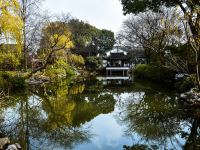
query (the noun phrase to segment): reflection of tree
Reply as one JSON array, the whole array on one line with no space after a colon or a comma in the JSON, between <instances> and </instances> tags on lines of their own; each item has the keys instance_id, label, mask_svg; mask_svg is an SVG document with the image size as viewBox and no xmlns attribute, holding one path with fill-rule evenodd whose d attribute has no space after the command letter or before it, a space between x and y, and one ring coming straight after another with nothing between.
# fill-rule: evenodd
<instances>
[{"instance_id":1,"label":"reflection of tree","mask_svg":"<svg viewBox=\"0 0 200 150\"><path fill-rule=\"evenodd\" d=\"M199 111L190 109L186 112L184 112L184 109L180 109L180 106L175 98L176 96L171 92L159 90L156 86L152 87L150 83L146 84L140 81L141 82L135 82L133 89L138 92L133 93L133 95L130 100L126 101L120 105L121 109L120 118L121 122L126 124L128 128L127 133L131 135L136 134L137 139L132 146L125 146L125 150L137 150L166 149L177 149L182 148L186 150L194 150L199 149L200 141L200 130ZM184 145L179 141L186 141ZM143 94L141 94L137 91L143 91Z\"/></svg>"},{"instance_id":2,"label":"reflection of tree","mask_svg":"<svg viewBox=\"0 0 200 150\"><path fill-rule=\"evenodd\" d=\"M98 84L94 84L85 86L85 84L79 84L73 85L69 87L68 86L64 86L57 88L53 88L57 90L53 92L52 93L52 88L48 88L44 87L41 89L34 92L38 96L43 99L42 104L43 110L47 113L48 119L51 123L47 122L46 123L46 124L50 124L53 126L49 128L53 128L60 125L61 124L71 125L75 127L78 127L88 121L89 121L98 115L102 113L106 114L107 113L112 112L114 109L115 102L114 98L112 94L104 93L100 87L98 87ZM88 92L88 90L93 90L93 92ZM92 87L97 87L94 89L90 87Z\"/></svg>"},{"instance_id":3,"label":"reflection of tree","mask_svg":"<svg viewBox=\"0 0 200 150\"><path fill-rule=\"evenodd\" d=\"M124 148L124 150L157 150L158 148L158 146L154 145L149 146L144 144L134 144L133 146L129 146L125 145L123 146Z\"/></svg>"},{"instance_id":4,"label":"reflection of tree","mask_svg":"<svg viewBox=\"0 0 200 150\"><path fill-rule=\"evenodd\" d=\"M0 132L5 133L14 142L18 142L22 145L23 149L47 149L58 148L62 147L66 149L72 149L73 145L80 142L84 142L89 140L90 136L89 129L85 128L82 126L85 122L89 121L98 115L102 113L108 113L114 110L115 101L113 95L105 92L103 90L98 84L86 84L81 83L77 84L71 84L68 81L64 82L59 82L54 84L48 85L43 85L39 87L32 87L21 93L18 97L16 96L16 100L11 106L10 101L5 101L6 105L1 105L3 108L1 113L4 120L0 123ZM88 90L92 91L94 92L88 92ZM17 95L15 92L14 95Z\"/></svg>"},{"instance_id":5,"label":"reflection of tree","mask_svg":"<svg viewBox=\"0 0 200 150\"><path fill-rule=\"evenodd\" d=\"M73 127L69 124L71 117L68 112L74 108L74 102L72 101L68 102L65 98L66 98L66 92L68 92L65 87L63 91L58 88L56 88L60 90L53 90L47 87L43 92L43 99L29 92L26 94L24 93L15 103L14 107L9 107L9 109L5 108L4 115L7 115L4 117L5 121L0 122L0 133L4 133L6 135L10 137L13 142L18 142L22 145L23 149L29 149L31 146L31 149L50 149L54 147L58 146L71 149L71 148L75 143L87 141L89 137L89 133L87 129L83 129L82 127L77 128ZM32 89L33 91L38 92L37 87L36 90ZM38 145L40 147L34 147Z\"/></svg>"},{"instance_id":6,"label":"reflection of tree","mask_svg":"<svg viewBox=\"0 0 200 150\"><path fill-rule=\"evenodd\" d=\"M134 132L135 132L141 136L145 141L152 141L157 142L163 145L167 142L172 142L171 138L178 132L180 128L179 125L180 121L177 116L178 116L178 109L177 105L174 101L175 97L174 95L170 95L164 92L158 92L146 89L146 90L142 98L136 101L126 102L125 102L123 110L124 110L121 115L122 122L125 122L128 126L128 128L127 133L130 134Z\"/></svg>"},{"instance_id":7,"label":"reflection of tree","mask_svg":"<svg viewBox=\"0 0 200 150\"><path fill-rule=\"evenodd\" d=\"M192 122L190 132L187 138L187 140L184 147L182 148L185 150L196 150L200 148L199 146L200 144L200 135L199 128L200 122L199 118L196 118L192 120Z\"/></svg>"},{"instance_id":8,"label":"reflection of tree","mask_svg":"<svg viewBox=\"0 0 200 150\"><path fill-rule=\"evenodd\" d=\"M79 100L75 102L77 103L77 104L73 112L73 116L74 120L73 124L74 126L78 126L81 124L87 122L85 121L89 121L100 114L106 114L111 112L114 110L115 102L113 95L109 94L89 94L85 95L77 95L75 99Z\"/></svg>"},{"instance_id":9,"label":"reflection of tree","mask_svg":"<svg viewBox=\"0 0 200 150\"><path fill-rule=\"evenodd\" d=\"M185 120L186 120L184 124L185 128L186 126L188 130L183 130L181 134L182 134L182 139L183 137L186 141L183 147L184 150L198 150L200 149L199 144L200 146L200 110L199 108L187 107L185 114Z\"/></svg>"}]
</instances>

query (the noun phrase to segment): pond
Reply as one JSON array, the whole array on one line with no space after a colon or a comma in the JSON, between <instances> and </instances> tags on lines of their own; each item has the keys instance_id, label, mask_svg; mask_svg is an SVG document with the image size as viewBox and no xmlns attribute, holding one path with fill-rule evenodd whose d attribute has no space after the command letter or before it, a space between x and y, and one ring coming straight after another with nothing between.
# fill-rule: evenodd
<instances>
[{"instance_id":1,"label":"pond","mask_svg":"<svg viewBox=\"0 0 200 150\"><path fill-rule=\"evenodd\" d=\"M53 84L45 84L38 86L31 86L22 91L7 91L9 97L0 100L0 134L8 136L13 143L19 143L26 150L62 150L66 149L75 150L123 150L123 146L132 146L132 149L148 150L165 149L199 149L200 140L199 139L199 114L198 110L181 109L182 107L177 98L178 94L173 90L169 90L162 86L155 85L146 81L140 81L129 78L98 78L76 83L68 81L57 82Z\"/></svg>"}]
</instances>

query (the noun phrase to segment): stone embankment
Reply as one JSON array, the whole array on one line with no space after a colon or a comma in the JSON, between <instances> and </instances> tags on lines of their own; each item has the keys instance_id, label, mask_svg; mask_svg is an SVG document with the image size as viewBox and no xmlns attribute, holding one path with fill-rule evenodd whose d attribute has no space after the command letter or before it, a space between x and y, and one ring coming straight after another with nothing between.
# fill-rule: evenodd
<instances>
[{"instance_id":1,"label":"stone embankment","mask_svg":"<svg viewBox=\"0 0 200 150\"><path fill-rule=\"evenodd\" d=\"M12 144L11 143L9 138L7 137L1 137L0 140L0 150L21 150L22 149L20 145L18 143Z\"/></svg>"},{"instance_id":2,"label":"stone embankment","mask_svg":"<svg viewBox=\"0 0 200 150\"><path fill-rule=\"evenodd\" d=\"M35 85L45 83L50 81L50 78L45 76L36 76L38 77L33 77L29 79L26 80L26 83L30 85Z\"/></svg>"},{"instance_id":3,"label":"stone embankment","mask_svg":"<svg viewBox=\"0 0 200 150\"><path fill-rule=\"evenodd\" d=\"M194 107L199 107L200 109L200 93L196 88L192 88L191 90L185 93L182 93L180 96L180 100L184 101L187 105L196 106Z\"/></svg>"}]
</instances>

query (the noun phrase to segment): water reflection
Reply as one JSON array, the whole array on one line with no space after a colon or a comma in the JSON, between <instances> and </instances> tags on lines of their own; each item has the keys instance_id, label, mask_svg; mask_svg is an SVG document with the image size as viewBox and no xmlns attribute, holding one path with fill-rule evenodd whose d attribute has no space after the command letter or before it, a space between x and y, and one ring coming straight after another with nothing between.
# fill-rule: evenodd
<instances>
[{"instance_id":1,"label":"water reflection","mask_svg":"<svg viewBox=\"0 0 200 150\"><path fill-rule=\"evenodd\" d=\"M113 111L115 103L114 99L112 95L107 93L100 93L101 89L97 89L96 93L87 95L84 91L85 91L85 83L73 85L70 86L67 82L61 83L57 83L53 85L43 85L39 87L31 87L24 92L19 94L14 93L11 95L13 104L10 104L10 99L3 101L5 105L2 105L1 114L2 118L0 124L0 132L10 137L13 142L20 142L24 149L55 149L57 148L72 149L73 146L78 143L82 143L88 141L91 136L90 132L88 127L82 127L82 124L92 119L96 116L102 113L108 113Z\"/></svg>"},{"instance_id":2,"label":"water reflection","mask_svg":"<svg viewBox=\"0 0 200 150\"><path fill-rule=\"evenodd\" d=\"M125 86L130 85L133 81L133 77L129 76L122 76L124 77L118 76L112 76L114 77L108 76L110 77L97 77L98 80L101 81L104 86L109 85L113 86L114 85L118 85Z\"/></svg>"},{"instance_id":3,"label":"water reflection","mask_svg":"<svg viewBox=\"0 0 200 150\"><path fill-rule=\"evenodd\" d=\"M192 108L185 111L184 106L180 105L177 99L177 95L168 91L159 90L154 87L154 89L144 88L143 89L144 92L139 94L134 95L128 100L120 105L121 111L119 119L121 123L126 124L127 126L126 134L132 136L135 141L133 141L133 145L131 147L126 145L124 147L125 149L130 150L134 150L138 149L143 150L166 149L174 149L195 150L200 149L199 126L199 122L200 116L197 110ZM135 90L137 87L141 87L146 84L141 81L135 84ZM148 85L145 86L148 87Z\"/></svg>"},{"instance_id":4,"label":"water reflection","mask_svg":"<svg viewBox=\"0 0 200 150\"><path fill-rule=\"evenodd\" d=\"M192 108L184 108L177 102L177 95L175 91L166 89L145 81L132 81L130 78L126 79L115 79L97 78L100 80L94 80L72 84L69 80L52 84L46 84L35 87L28 87L25 91L17 92L9 91L9 97L0 100L0 132L10 138L12 142L19 142L24 149L63 149L88 150L92 149L107 150L112 150L123 149L123 145L130 145L125 149L139 149L143 150L158 149L183 149L188 150L199 149L200 140L199 135L199 124L200 110Z\"/></svg>"},{"instance_id":5,"label":"water reflection","mask_svg":"<svg viewBox=\"0 0 200 150\"><path fill-rule=\"evenodd\" d=\"M0 131L6 135L10 137L13 142L18 142L22 145L23 149L52 149L61 146L65 148L71 148L75 142L82 142L88 139L89 134L86 129L76 128L69 127L66 123L65 116L61 116L55 117L55 120L52 120L52 116L47 112L41 111L41 106L39 101L33 105L34 98L29 101L20 100L18 104L17 104L15 108L10 108L4 112L6 116L5 121L0 123Z\"/></svg>"}]
</instances>

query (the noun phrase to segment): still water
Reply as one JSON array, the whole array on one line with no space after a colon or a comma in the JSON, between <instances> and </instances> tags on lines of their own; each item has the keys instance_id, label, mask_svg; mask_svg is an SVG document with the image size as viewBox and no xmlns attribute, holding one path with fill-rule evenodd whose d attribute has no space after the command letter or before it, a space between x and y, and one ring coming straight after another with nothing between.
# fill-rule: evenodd
<instances>
[{"instance_id":1,"label":"still water","mask_svg":"<svg viewBox=\"0 0 200 150\"><path fill-rule=\"evenodd\" d=\"M10 96L0 100L0 133L9 137L13 143L18 142L26 150L62 150L66 149L75 150L123 150L123 145L133 146L132 149L136 150L150 150L175 149L179 150L184 149L191 150L196 149L200 149L199 130L199 114L198 110L182 109L182 106L178 102L177 98L178 94L173 90L168 90L163 86L155 85L146 81L139 81L128 78L110 79L112 78L99 78L88 80L82 82L74 83L70 81L64 81L51 84L44 84L40 86L31 86L22 91L6 91Z\"/></svg>"}]
</instances>

